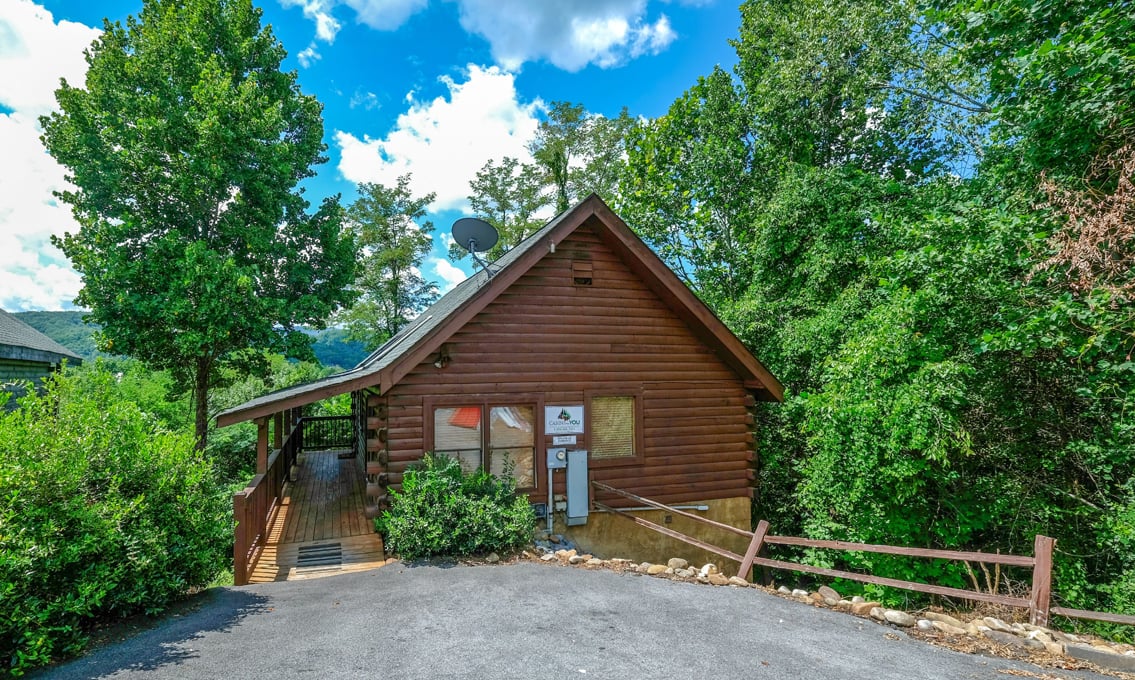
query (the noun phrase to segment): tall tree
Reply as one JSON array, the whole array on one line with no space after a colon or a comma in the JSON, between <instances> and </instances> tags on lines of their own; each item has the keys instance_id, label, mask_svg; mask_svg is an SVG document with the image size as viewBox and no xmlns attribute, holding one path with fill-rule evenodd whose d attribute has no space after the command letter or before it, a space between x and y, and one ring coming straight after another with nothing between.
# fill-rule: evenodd
<instances>
[{"instance_id":1,"label":"tall tree","mask_svg":"<svg viewBox=\"0 0 1135 680\"><path fill-rule=\"evenodd\" d=\"M297 185L323 157L321 104L299 90L295 73L279 70L285 51L249 0L146 0L139 15L122 24L104 22L104 33L88 48L85 88L63 82L56 95L61 110L41 119L47 150L65 166L74 189L57 194L71 206L81 229L56 241L84 278L77 301L101 327L102 348L136 357L155 368L169 368L181 385L193 389L197 445L204 448L209 414L209 389L219 383L224 367L254 368L264 354L249 349L270 349L300 356L310 353L310 340L296 328L299 323L318 326L348 298L344 290L354 277L355 250L351 237L342 232L338 199L326 199L312 215Z\"/></svg>"},{"instance_id":2,"label":"tall tree","mask_svg":"<svg viewBox=\"0 0 1135 680\"><path fill-rule=\"evenodd\" d=\"M535 139L530 143L529 150L538 166L544 170L547 178L546 182L551 185L554 193L554 201L557 213L565 211L570 207L571 193L569 189L570 169L573 158L581 150L588 121L585 110L582 105L563 101L553 102L547 113L547 117L539 125Z\"/></svg>"},{"instance_id":3,"label":"tall tree","mask_svg":"<svg viewBox=\"0 0 1135 680\"><path fill-rule=\"evenodd\" d=\"M414 315L438 298L437 284L427 280L421 274L422 259L431 251L431 233L434 229L432 222L424 219L428 207L436 197L434 193L415 198L410 190L411 174L400 176L395 187L390 187L377 183L359 184L359 197L347 210L349 226L361 248L362 255L354 288L360 296L355 304L340 316L346 322L350 337L365 343L372 350L399 331Z\"/></svg>"},{"instance_id":4,"label":"tall tree","mask_svg":"<svg viewBox=\"0 0 1135 680\"><path fill-rule=\"evenodd\" d=\"M543 221L535 215L548 204L540 171L536 165L523 163L512 157L504 157L499 164L490 159L476 174L470 185L469 199L472 210L495 227L500 235L499 241L487 254L490 260L494 260L542 226ZM450 249L450 259L457 260L467 255L466 251L455 243Z\"/></svg>"}]
</instances>

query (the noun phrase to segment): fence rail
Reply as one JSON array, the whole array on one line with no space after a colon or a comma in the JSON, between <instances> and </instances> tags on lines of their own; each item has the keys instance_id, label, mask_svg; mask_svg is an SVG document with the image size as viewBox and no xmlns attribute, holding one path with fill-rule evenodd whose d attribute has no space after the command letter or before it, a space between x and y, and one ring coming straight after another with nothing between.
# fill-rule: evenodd
<instances>
[{"instance_id":1,"label":"fence rail","mask_svg":"<svg viewBox=\"0 0 1135 680\"><path fill-rule=\"evenodd\" d=\"M256 553L264 544L270 516L277 506L287 477L289 467L284 449L271 453L266 472L254 476L248 487L233 495L233 511L235 523L234 550L234 585L244 585L248 583L250 568L255 560Z\"/></svg>"},{"instance_id":2,"label":"fence rail","mask_svg":"<svg viewBox=\"0 0 1135 680\"><path fill-rule=\"evenodd\" d=\"M301 428L304 432L302 450L310 451L342 449L354 449L353 418L349 416L326 416L304 417L301 422Z\"/></svg>"},{"instance_id":3,"label":"fence rail","mask_svg":"<svg viewBox=\"0 0 1135 680\"><path fill-rule=\"evenodd\" d=\"M879 545L768 535L769 523L763 519L752 532L727 525L644 498L593 480L592 485L597 490L623 497L641 504L674 513L698 522L750 538L749 546L744 556L656 524L596 501L595 507L627 518L639 525L740 563L738 575L748 581L753 565L827 576L932 594L987 602L1029 609L1031 622L1036 625L1047 625L1050 614L1130 625L1135 625L1135 616L1050 606L1052 561L1055 539L1037 534L1034 543L1034 556L1026 556ZM810 547L851 552L870 552L904 556L997 564L1032 568L1031 590L1028 599L895 579L761 557L762 548L767 544Z\"/></svg>"}]
</instances>

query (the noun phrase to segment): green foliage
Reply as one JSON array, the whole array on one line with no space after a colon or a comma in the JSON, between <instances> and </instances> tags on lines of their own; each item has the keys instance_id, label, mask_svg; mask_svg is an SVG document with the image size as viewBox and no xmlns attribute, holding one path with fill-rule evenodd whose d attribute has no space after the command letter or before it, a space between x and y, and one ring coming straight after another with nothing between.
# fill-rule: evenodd
<instances>
[{"instance_id":1,"label":"green foliage","mask_svg":"<svg viewBox=\"0 0 1135 680\"><path fill-rule=\"evenodd\" d=\"M350 237L341 233L341 210L336 200L326 200L313 215L296 187L324 159L320 103L299 91L295 74L280 71L285 52L249 0L146 0L138 17L128 17L126 27L108 22L87 53L86 88L64 83L56 94L60 110L41 119L47 149L67 170L73 189L58 194L70 206L81 229L56 241L84 278L77 303L92 310L89 317L100 326L100 349L138 358L151 367L170 370L174 380L194 390L198 445L204 447L208 412L208 390L218 384L225 368L250 370L260 366L249 347L310 356L309 341L296 325L319 325L347 299L343 291L354 275L355 249Z\"/></svg>"},{"instance_id":2,"label":"green foliage","mask_svg":"<svg viewBox=\"0 0 1135 680\"><path fill-rule=\"evenodd\" d=\"M368 356L365 342L350 340L346 330L339 328L328 328L316 332L312 348L313 353L320 364L326 367L338 367L344 369L352 368Z\"/></svg>"},{"instance_id":3,"label":"green foliage","mask_svg":"<svg viewBox=\"0 0 1135 680\"><path fill-rule=\"evenodd\" d=\"M17 318L71 350L87 361L100 357L106 358L112 356L98 351L95 339L99 326L84 321L85 312L73 311L39 311L37 312L19 312L13 313Z\"/></svg>"},{"instance_id":4,"label":"green foliage","mask_svg":"<svg viewBox=\"0 0 1135 680\"><path fill-rule=\"evenodd\" d=\"M1057 537L1055 592L1059 604L1123 612L1133 601L1132 482L1135 477L1135 374L1130 307L1132 198L1130 9L1127 4L946 0L938 3L820 0L789 4L752 0L743 4L736 72L714 71L677 99L663 118L643 122L629 137L617 209L786 385L786 403L758 407L760 491L755 511L779 532L874 543L1029 553L1037 532ZM960 565L866 554L805 553L806 560L900 578L966 586L970 576Z\"/></svg>"},{"instance_id":5,"label":"green foliage","mask_svg":"<svg viewBox=\"0 0 1135 680\"><path fill-rule=\"evenodd\" d=\"M439 555L466 555L514 549L531 540L535 517L527 498L516 493L515 482L508 473L497 479L482 468L471 474L463 474L458 461L446 456L427 453L419 464L412 466L403 474L401 492L395 491L392 507L376 521L376 528L384 534L387 547L407 560Z\"/></svg>"},{"instance_id":6,"label":"green foliage","mask_svg":"<svg viewBox=\"0 0 1135 680\"><path fill-rule=\"evenodd\" d=\"M400 176L395 187L369 183L359 184L359 197L347 210L348 225L361 249L361 259L354 287L359 296L355 304L338 317L346 324L349 338L363 343L367 349L377 348L401 329L418 312L426 308L439 297L436 283L424 279L420 272L421 263L432 247L431 233L434 229L432 222L424 219L428 207L436 197L434 193L415 198L410 190L411 175Z\"/></svg>"},{"instance_id":7,"label":"green foliage","mask_svg":"<svg viewBox=\"0 0 1135 680\"><path fill-rule=\"evenodd\" d=\"M199 458L189 433L173 433L122 394L115 376L104 369L89 369L80 375L53 378L43 395L23 398L20 410L0 416L0 657L8 673L20 675L32 668L80 651L90 627L106 619L156 612L191 588L207 585L224 568L231 549L231 514L228 497L215 480L210 462Z\"/></svg>"}]
</instances>

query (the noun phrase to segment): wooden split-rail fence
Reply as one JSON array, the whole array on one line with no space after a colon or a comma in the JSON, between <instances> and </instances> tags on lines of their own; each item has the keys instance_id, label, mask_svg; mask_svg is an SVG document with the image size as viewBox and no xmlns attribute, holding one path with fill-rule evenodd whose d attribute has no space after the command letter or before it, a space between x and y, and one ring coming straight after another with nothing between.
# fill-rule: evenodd
<instances>
[{"instance_id":1,"label":"wooden split-rail fence","mask_svg":"<svg viewBox=\"0 0 1135 680\"><path fill-rule=\"evenodd\" d=\"M754 531L747 531L662 504L593 480L592 485L597 491L622 497L643 505L666 511L749 539L748 550L742 555L681 533L597 501L592 502L598 509L624 517L641 526L739 563L738 576L748 581L753 566L807 573L891 587L947 597L953 597L1028 609L1031 624L1046 626L1050 616L1055 615L1130 625L1135 625L1135 616L1051 606L1052 562L1055 539L1037 534L1034 543L1034 556L1029 556L878 545L771 535L768 522L761 519ZM1031 568L1032 572L1030 593L1028 598L902 580L761 557L765 545L783 545L950 560Z\"/></svg>"}]
</instances>

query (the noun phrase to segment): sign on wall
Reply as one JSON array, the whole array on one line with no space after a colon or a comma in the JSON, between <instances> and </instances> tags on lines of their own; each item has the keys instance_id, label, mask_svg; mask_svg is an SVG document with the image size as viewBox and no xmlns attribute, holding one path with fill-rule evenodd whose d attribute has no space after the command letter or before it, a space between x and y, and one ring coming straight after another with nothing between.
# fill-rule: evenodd
<instances>
[{"instance_id":1,"label":"sign on wall","mask_svg":"<svg viewBox=\"0 0 1135 680\"><path fill-rule=\"evenodd\" d=\"M545 427L544 431L546 435L573 434L582 434L584 430L584 405L574 406L545 406Z\"/></svg>"}]
</instances>

